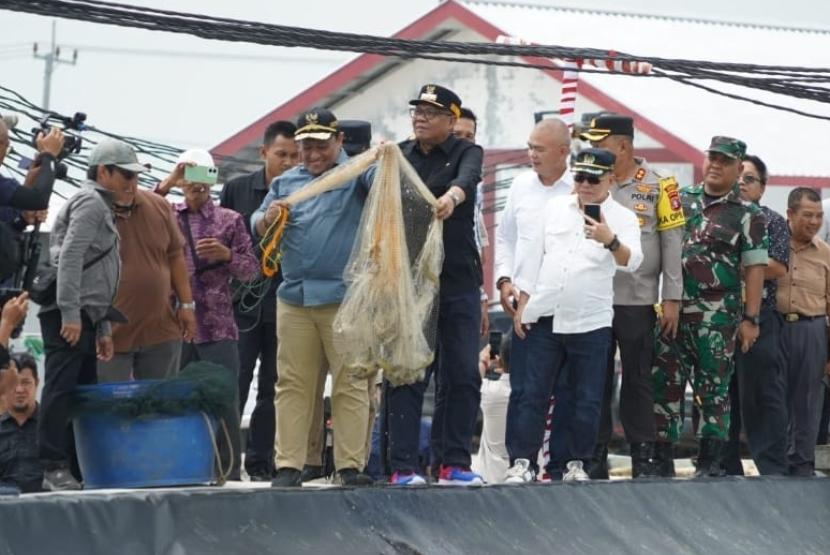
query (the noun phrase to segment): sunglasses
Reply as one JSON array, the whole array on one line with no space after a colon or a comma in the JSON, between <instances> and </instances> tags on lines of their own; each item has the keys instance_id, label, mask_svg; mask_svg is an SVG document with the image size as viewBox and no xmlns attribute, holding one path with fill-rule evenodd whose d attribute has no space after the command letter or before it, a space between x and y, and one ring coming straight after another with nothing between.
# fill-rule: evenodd
<instances>
[{"instance_id":1,"label":"sunglasses","mask_svg":"<svg viewBox=\"0 0 830 555\"><path fill-rule=\"evenodd\" d=\"M123 179L130 180L134 179L137 177L138 173L133 171L127 170L124 169L117 166L116 165L115 170L125 178Z\"/></svg>"},{"instance_id":2,"label":"sunglasses","mask_svg":"<svg viewBox=\"0 0 830 555\"><path fill-rule=\"evenodd\" d=\"M591 185L598 185L602 179L600 177L583 173L576 173L574 176L574 183L582 183L587 181Z\"/></svg>"},{"instance_id":3,"label":"sunglasses","mask_svg":"<svg viewBox=\"0 0 830 555\"><path fill-rule=\"evenodd\" d=\"M743 175L739 177L739 181L747 185L752 185L756 183L760 183L761 181L760 179L752 175Z\"/></svg>"}]
</instances>

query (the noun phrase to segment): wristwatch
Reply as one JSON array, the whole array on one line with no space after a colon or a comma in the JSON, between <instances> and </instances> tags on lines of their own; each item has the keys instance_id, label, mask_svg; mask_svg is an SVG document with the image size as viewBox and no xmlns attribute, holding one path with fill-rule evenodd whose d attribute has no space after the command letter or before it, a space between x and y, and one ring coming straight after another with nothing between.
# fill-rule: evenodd
<instances>
[{"instance_id":1,"label":"wristwatch","mask_svg":"<svg viewBox=\"0 0 830 555\"><path fill-rule=\"evenodd\" d=\"M195 311L196 306L196 302L189 302L185 303L180 303L179 305L179 309L190 310Z\"/></svg>"},{"instance_id":2,"label":"wristwatch","mask_svg":"<svg viewBox=\"0 0 830 555\"><path fill-rule=\"evenodd\" d=\"M757 326L761 325L760 324L760 316L758 315L752 315L745 313L744 313L742 317L742 320L748 321L754 325Z\"/></svg>"},{"instance_id":3,"label":"wristwatch","mask_svg":"<svg viewBox=\"0 0 830 555\"><path fill-rule=\"evenodd\" d=\"M619 249L621 245L621 244L617 236L618 235L614 235L613 239L607 244L603 246L610 251L613 252Z\"/></svg>"},{"instance_id":4,"label":"wristwatch","mask_svg":"<svg viewBox=\"0 0 830 555\"><path fill-rule=\"evenodd\" d=\"M454 207L456 207L460 204L461 200L459 196L453 191L449 190L447 194L450 196L454 203Z\"/></svg>"}]
</instances>

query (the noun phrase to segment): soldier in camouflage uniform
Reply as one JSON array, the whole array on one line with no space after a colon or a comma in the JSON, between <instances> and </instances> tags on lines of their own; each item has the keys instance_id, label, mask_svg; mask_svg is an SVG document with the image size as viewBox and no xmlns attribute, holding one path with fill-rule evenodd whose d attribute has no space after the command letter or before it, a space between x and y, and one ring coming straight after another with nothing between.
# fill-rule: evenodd
<instances>
[{"instance_id":1,"label":"soldier in camouflage uniform","mask_svg":"<svg viewBox=\"0 0 830 555\"><path fill-rule=\"evenodd\" d=\"M680 202L679 187L674 177L661 177L644 159L635 157L633 145L634 123L632 117L616 114L602 114L593 118L579 138L591 142L592 146L607 149L617 156L614 171L616 182L610 191L614 200L634 212L640 225L643 262L634 273L618 271L614 278L614 309L612 346L610 350L598 438L589 474L592 479L608 479L607 453L612 433L611 405L616 349L619 345L622 373L619 404L620 419L630 448L632 464L632 477L649 476L652 470L653 442L655 436L651 371L653 360L657 318L655 304L662 300L661 332L672 337L676 336L683 285L682 280L681 257L684 220Z\"/></svg>"},{"instance_id":2,"label":"soldier in camouflage uniform","mask_svg":"<svg viewBox=\"0 0 830 555\"><path fill-rule=\"evenodd\" d=\"M727 137L715 136L712 140L703 164L704 183L681 190L681 197L685 220L682 257L684 287L678 337L674 340L658 337L652 373L655 399L654 407L657 436L655 467L660 475L673 476L672 444L678 440L682 425L680 411L687 380L692 382L694 401L701 411L702 419L696 477L722 475L720 461L729 426L728 388L732 372L736 338L741 342L741 351L746 352L757 338L762 287L767 260L768 240L764 216L756 205L742 201L737 181L747 146L741 141Z\"/></svg>"}]
</instances>

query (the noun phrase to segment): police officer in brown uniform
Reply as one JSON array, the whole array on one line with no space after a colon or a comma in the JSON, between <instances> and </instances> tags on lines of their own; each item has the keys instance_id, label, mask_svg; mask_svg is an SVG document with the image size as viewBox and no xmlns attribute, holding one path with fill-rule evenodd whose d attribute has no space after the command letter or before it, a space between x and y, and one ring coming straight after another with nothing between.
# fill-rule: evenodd
<instances>
[{"instance_id":1,"label":"police officer in brown uniform","mask_svg":"<svg viewBox=\"0 0 830 555\"><path fill-rule=\"evenodd\" d=\"M606 149L617 155L614 170L617 184L611 188L611 196L618 202L636 214L641 227L641 242L644 259L638 270L632 273L618 272L614 279L614 302L613 341L619 346L622 369L622 380L620 398L620 417L631 452L633 478L650 474L654 428L651 370L657 315L654 305L662 300L660 323L661 333L674 336L677 331L682 284L681 250L684 218L680 204L679 187L674 177L663 177L650 168L645 159L635 157L633 147L634 126L632 117L615 114L603 114L594 118L579 137L597 147ZM607 447L612 434L611 401L616 349L611 348L600 425L593 463L589 471L591 479L608 478Z\"/></svg>"}]
</instances>

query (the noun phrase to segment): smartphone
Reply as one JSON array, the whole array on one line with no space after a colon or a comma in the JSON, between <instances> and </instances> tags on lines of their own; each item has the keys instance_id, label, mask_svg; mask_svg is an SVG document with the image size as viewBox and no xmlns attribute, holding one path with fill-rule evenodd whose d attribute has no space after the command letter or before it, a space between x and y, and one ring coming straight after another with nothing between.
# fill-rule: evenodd
<instances>
[{"instance_id":1,"label":"smartphone","mask_svg":"<svg viewBox=\"0 0 830 555\"><path fill-rule=\"evenodd\" d=\"M185 180L192 183L197 183L211 185L215 185L218 180L218 168L214 167L202 166L185 166L184 176Z\"/></svg>"},{"instance_id":2,"label":"smartphone","mask_svg":"<svg viewBox=\"0 0 830 555\"><path fill-rule=\"evenodd\" d=\"M584 212L586 216L588 216L598 222L601 220L600 205L598 204L584 204ZM585 223L588 223L587 218Z\"/></svg>"},{"instance_id":3,"label":"smartphone","mask_svg":"<svg viewBox=\"0 0 830 555\"><path fill-rule=\"evenodd\" d=\"M489 336L490 354L490 358L493 359L500 354L500 348L502 340L503 333L500 331L490 331Z\"/></svg>"}]
</instances>

